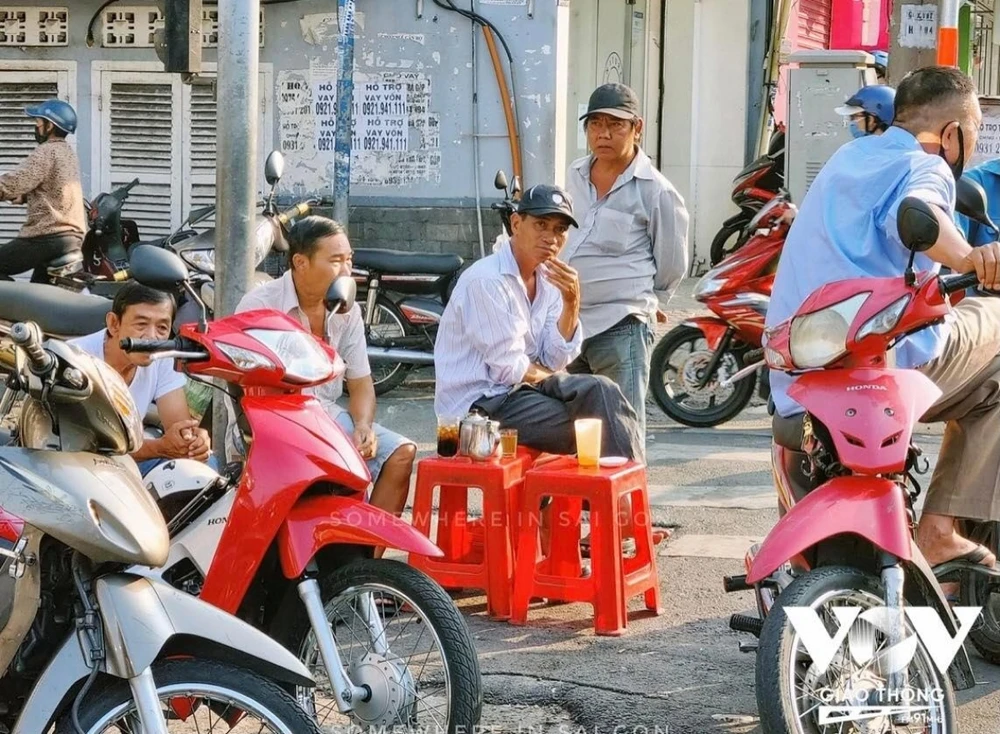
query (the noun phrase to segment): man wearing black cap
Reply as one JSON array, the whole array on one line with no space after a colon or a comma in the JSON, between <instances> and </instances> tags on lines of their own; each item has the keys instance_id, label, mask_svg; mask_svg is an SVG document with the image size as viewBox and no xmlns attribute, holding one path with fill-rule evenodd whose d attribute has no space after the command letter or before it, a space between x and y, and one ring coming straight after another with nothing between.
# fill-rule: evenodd
<instances>
[{"instance_id":1,"label":"man wearing black cap","mask_svg":"<svg viewBox=\"0 0 1000 734\"><path fill-rule=\"evenodd\" d=\"M567 454L575 452L574 420L593 416L603 420L602 454L638 458L643 447L636 414L615 383L603 377L567 374L563 370L579 353L582 341L579 282L576 271L556 258L566 243L570 226L577 226L569 193L555 186L537 185L525 191L512 218L512 237L497 252L476 262L460 278L442 317L435 346L436 412L439 417L462 417L471 409L477 409L506 426L518 429L518 443L546 452Z\"/></svg>"},{"instance_id":2,"label":"man wearing black cap","mask_svg":"<svg viewBox=\"0 0 1000 734\"><path fill-rule=\"evenodd\" d=\"M636 410L643 437L645 433L645 407L654 324L666 321L665 308L688 267L687 238L689 217L682 198L640 147L643 128L637 95L626 85L612 83L599 86L590 97L587 113L582 117L591 154L572 163L567 174L567 189L576 203L580 227L572 233L562 259L578 271L582 287L581 320L586 338L580 355L569 367L570 372L604 375L616 382Z\"/></svg>"}]
</instances>

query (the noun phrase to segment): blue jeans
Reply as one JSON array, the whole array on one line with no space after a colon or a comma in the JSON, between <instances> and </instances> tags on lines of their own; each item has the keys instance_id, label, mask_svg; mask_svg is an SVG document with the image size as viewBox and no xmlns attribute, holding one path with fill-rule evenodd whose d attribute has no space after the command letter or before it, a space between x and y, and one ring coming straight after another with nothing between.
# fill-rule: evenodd
<instances>
[{"instance_id":1,"label":"blue jeans","mask_svg":"<svg viewBox=\"0 0 1000 734\"><path fill-rule=\"evenodd\" d=\"M605 331L584 340L580 356L566 368L570 373L602 375L614 381L637 413L640 434L644 448L646 433L646 413L645 406L648 389L651 353L653 342L653 331L646 323L634 316L629 316Z\"/></svg>"}]
</instances>

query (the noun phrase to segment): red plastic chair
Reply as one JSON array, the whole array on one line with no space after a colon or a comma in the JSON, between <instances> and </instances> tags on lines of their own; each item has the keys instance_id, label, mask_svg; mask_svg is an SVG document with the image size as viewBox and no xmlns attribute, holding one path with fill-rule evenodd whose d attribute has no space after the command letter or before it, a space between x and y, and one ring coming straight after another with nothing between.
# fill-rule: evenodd
<instances>
[{"instance_id":1,"label":"red plastic chair","mask_svg":"<svg viewBox=\"0 0 1000 734\"><path fill-rule=\"evenodd\" d=\"M518 533L510 623L521 625L526 623L530 600L535 597L572 602L587 602L594 606L596 633L600 635L621 635L627 627L626 602L635 595L644 594L646 608L659 614L661 607L645 469L641 464L632 463L616 468L581 468L574 457L563 457L529 470L525 475L519 512L522 519ZM631 523L636 542L636 555L632 558L623 558L622 537L618 514L621 497L631 496L632 517ZM591 574L583 577L580 550L580 515L584 501L589 502L591 531ZM547 496L554 498L550 507L550 554L540 559L536 554L541 524L540 501Z\"/></svg>"}]
</instances>

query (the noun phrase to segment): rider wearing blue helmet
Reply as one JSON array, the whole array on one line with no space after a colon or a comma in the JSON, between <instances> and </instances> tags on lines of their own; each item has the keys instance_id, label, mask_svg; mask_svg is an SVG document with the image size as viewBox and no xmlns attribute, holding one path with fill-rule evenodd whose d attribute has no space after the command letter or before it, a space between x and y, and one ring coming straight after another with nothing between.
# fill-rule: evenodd
<instances>
[{"instance_id":1,"label":"rider wearing blue helmet","mask_svg":"<svg viewBox=\"0 0 1000 734\"><path fill-rule=\"evenodd\" d=\"M894 111L895 89L885 85L871 85L863 87L850 97L844 105L836 108L835 111L842 116L850 117L850 129L853 137L857 138L869 135L883 133L892 124L894 117Z\"/></svg>"},{"instance_id":2,"label":"rider wearing blue helmet","mask_svg":"<svg viewBox=\"0 0 1000 734\"><path fill-rule=\"evenodd\" d=\"M38 146L15 170L0 176L0 200L27 205L27 216L17 238L0 247L0 276L11 276L33 269L32 282L44 282L46 278L46 265L53 260L80 250L85 231L85 221L79 162L74 149L65 138L76 131L77 117L71 105L58 99L51 99L25 109L27 116L34 119L34 135Z\"/></svg>"}]
</instances>

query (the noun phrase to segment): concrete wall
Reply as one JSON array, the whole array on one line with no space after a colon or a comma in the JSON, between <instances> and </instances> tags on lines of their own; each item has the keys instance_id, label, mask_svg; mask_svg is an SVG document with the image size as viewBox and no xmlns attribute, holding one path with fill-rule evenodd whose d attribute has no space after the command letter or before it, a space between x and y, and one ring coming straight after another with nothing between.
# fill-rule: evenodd
<instances>
[{"instance_id":1,"label":"concrete wall","mask_svg":"<svg viewBox=\"0 0 1000 734\"><path fill-rule=\"evenodd\" d=\"M365 153L355 156L351 202L362 212L365 207L466 207L474 205L477 178L486 207L497 196L492 184L496 169L512 170L511 154L496 79L481 33L477 29L480 145L478 170L474 170L472 22L425 1L423 17L417 19L413 0L357 0L356 102L364 103L364 82L382 80L409 82L406 152ZM316 104L322 81L336 79L336 41L338 30L335 0L301 0L291 3L264 6L264 39L260 61L273 67L275 88L261 91L274 101L274 129L265 135L265 146L285 147L287 174L281 189L288 195L330 197L332 182L332 153L318 150ZM528 6L477 3L477 9L502 31L514 55L517 111L521 126L525 185L554 179L558 171L556 150L565 150L565 122L557 128L557 14L567 15L566 1L534 3L534 17L528 18ZM154 49L113 49L86 45L86 26L102 0L50 0L71 10L69 47L41 48L0 48L0 60L72 60L76 62L76 100L81 121L90 121L99 90L92 89L91 66L96 61L158 61ZM92 159L92 128L84 123L77 137L86 192L93 196L97 162ZM159 4L153 0L125 0L108 8ZM204 49L204 61L215 62L217 49ZM298 86L302 96L282 95Z\"/></svg>"},{"instance_id":2,"label":"concrete wall","mask_svg":"<svg viewBox=\"0 0 1000 734\"><path fill-rule=\"evenodd\" d=\"M663 143L661 149L662 170L684 197L691 215L691 238L694 248L694 258L707 260L711 241L724 220L737 210L730 200L732 180L744 165L749 6L746 0L672 0L667 5L664 57L666 85L663 109Z\"/></svg>"}]
</instances>

